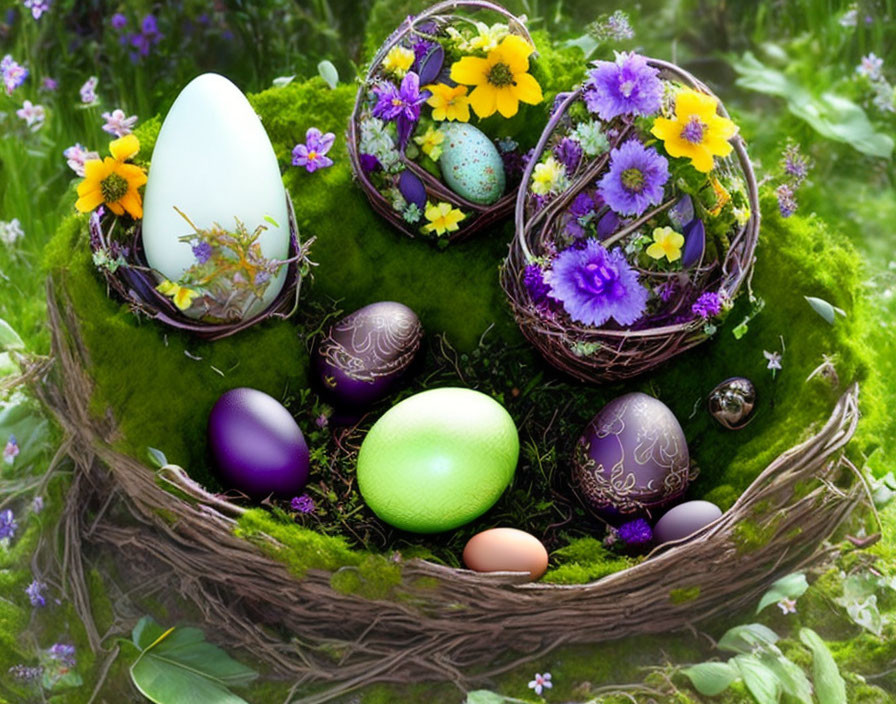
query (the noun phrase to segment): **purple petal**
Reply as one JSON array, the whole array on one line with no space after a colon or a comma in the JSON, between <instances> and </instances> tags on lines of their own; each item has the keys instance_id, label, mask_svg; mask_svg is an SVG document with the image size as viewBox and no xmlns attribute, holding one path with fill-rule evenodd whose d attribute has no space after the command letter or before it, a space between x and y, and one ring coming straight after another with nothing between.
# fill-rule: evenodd
<instances>
[{"instance_id":1,"label":"purple petal","mask_svg":"<svg viewBox=\"0 0 896 704\"><path fill-rule=\"evenodd\" d=\"M424 184L414 173L409 170L403 170L399 176L398 187L402 195L408 202L416 204L421 211L425 208L427 196Z\"/></svg>"},{"instance_id":2,"label":"purple petal","mask_svg":"<svg viewBox=\"0 0 896 704\"><path fill-rule=\"evenodd\" d=\"M693 219L684 229L685 242L682 254L682 267L688 268L699 263L703 255L705 248L705 228L701 219Z\"/></svg>"},{"instance_id":3,"label":"purple petal","mask_svg":"<svg viewBox=\"0 0 896 704\"><path fill-rule=\"evenodd\" d=\"M611 210L609 210L599 219L597 226L597 234L600 240L605 239L617 231L620 221L618 215Z\"/></svg>"},{"instance_id":4,"label":"purple petal","mask_svg":"<svg viewBox=\"0 0 896 704\"><path fill-rule=\"evenodd\" d=\"M440 45L436 45L420 63L419 74L419 80L421 85L427 85L435 82L441 72L444 61L444 48Z\"/></svg>"}]
</instances>

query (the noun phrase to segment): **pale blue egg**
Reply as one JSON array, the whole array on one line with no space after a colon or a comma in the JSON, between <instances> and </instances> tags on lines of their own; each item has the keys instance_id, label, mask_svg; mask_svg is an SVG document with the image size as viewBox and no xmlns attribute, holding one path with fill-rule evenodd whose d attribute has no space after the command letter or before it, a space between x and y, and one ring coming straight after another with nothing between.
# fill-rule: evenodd
<instances>
[{"instance_id":1,"label":"pale blue egg","mask_svg":"<svg viewBox=\"0 0 896 704\"><path fill-rule=\"evenodd\" d=\"M471 125L464 123L447 123L439 128L445 135L439 163L444 181L453 191L465 199L478 204L489 205L497 201L504 193L506 180L502 160L494 144L482 131Z\"/></svg>"}]
</instances>

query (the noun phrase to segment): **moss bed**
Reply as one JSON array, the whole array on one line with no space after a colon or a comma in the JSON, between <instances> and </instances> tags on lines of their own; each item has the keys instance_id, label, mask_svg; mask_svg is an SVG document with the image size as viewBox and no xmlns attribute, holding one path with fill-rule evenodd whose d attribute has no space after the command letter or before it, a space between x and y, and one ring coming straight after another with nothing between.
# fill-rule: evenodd
<instances>
[{"instance_id":1,"label":"moss bed","mask_svg":"<svg viewBox=\"0 0 896 704\"><path fill-rule=\"evenodd\" d=\"M667 402L681 422L700 473L687 498L707 498L726 508L775 457L819 428L849 382L862 382L863 422L849 450L858 460L876 449L884 424L886 386L868 373L871 355L865 340L874 320L862 294L861 259L844 238L815 217L780 219L772 197L763 200L763 223L752 292L766 303L739 340L732 331L757 309L744 294L711 340L650 375L630 383L591 387L569 381L546 366L520 337L498 282L498 270L513 232L509 225L442 251L395 233L373 213L353 181L342 135L355 97L351 84L329 90L319 78L250 96L272 140L294 203L303 240L313 236L314 279L303 286L301 312L293 321L271 321L224 341L206 343L133 316L125 306L108 298L88 252L85 217L71 216L49 244L45 262L58 293L77 313L96 385L91 407L97 415L112 415L120 431L117 449L147 462L148 447L157 448L212 490L219 488L211 473L205 437L207 415L220 393L238 386L252 386L281 399L296 417L312 448L311 494L318 506L314 515L290 514L287 504L248 512L238 528L247 536L259 530L275 535L289 548L279 554L299 574L309 567L335 568L345 564L385 566L387 561L369 556L397 551L457 566L464 542L475 532L498 524L520 527L543 539L553 556L546 581L580 584L629 566L634 559L609 553L600 544L603 529L577 506L567 482L570 449L587 422L610 399L629 390L644 390ZM522 453L515 480L495 507L475 522L449 534L423 537L400 533L379 522L364 505L354 487L353 454L336 448L356 447L370 423L399 398L422 389L448 385L472 386L502 401L519 425ZM417 311L426 330L425 357L409 386L371 410L354 431L318 427L314 420L328 411L310 387L307 346L329 317L378 300L399 300ZM756 383L760 401L755 419L744 431L726 432L710 418L704 407L706 394L723 378L744 375ZM313 174L288 166L291 150L311 125L339 134L331 154L336 165ZM578 51L556 52L539 36L539 76L549 95L576 82L582 69ZM806 303L804 296L821 297L847 312L830 326ZM160 123L157 117L139 130L143 156L149 158ZM783 351L783 369L773 378L762 351ZM833 360L838 380L820 374L806 379L827 358ZM756 538L745 525L744 546Z\"/></svg>"}]
</instances>

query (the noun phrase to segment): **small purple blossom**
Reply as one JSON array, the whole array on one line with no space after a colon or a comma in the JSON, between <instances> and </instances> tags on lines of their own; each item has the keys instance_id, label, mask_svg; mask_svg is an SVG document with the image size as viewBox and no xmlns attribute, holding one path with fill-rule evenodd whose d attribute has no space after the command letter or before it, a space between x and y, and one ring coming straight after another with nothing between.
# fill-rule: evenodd
<instances>
[{"instance_id":1,"label":"small purple blossom","mask_svg":"<svg viewBox=\"0 0 896 704\"><path fill-rule=\"evenodd\" d=\"M372 111L375 117L390 121L395 120L399 140L399 148L403 150L420 116L421 104L431 96L429 91L419 92L419 76L413 72L408 72L402 80L400 87L396 87L392 82L382 82L372 90L377 99Z\"/></svg>"},{"instance_id":2,"label":"small purple blossom","mask_svg":"<svg viewBox=\"0 0 896 704\"><path fill-rule=\"evenodd\" d=\"M648 65L645 57L631 52L616 52L616 61L596 61L585 85L584 99L589 110L597 114L603 120L608 121L620 115L637 115L646 116L654 114L660 109L663 92L662 81L658 78L659 70Z\"/></svg>"},{"instance_id":3,"label":"small purple blossom","mask_svg":"<svg viewBox=\"0 0 896 704\"><path fill-rule=\"evenodd\" d=\"M365 173L372 173L381 170L382 166L376 156L370 154L362 153L359 157L361 169Z\"/></svg>"},{"instance_id":4,"label":"small purple blossom","mask_svg":"<svg viewBox=\"0 0 896 704\"><path fill-rule=\"evenodd\" d=\"M91 105L97 101L96 89L98 85L98 78L95 76L90 76L81 87L79 90L80 97L83 104L87 105Z\"/></svg>"},{"instance_id":5,"label":"small purple blossom","mask_svg":"<svg viewBox=\"0 0 896 704\"><path fill-rule=\"evenodd\" d=\"M795 614L797 612L796 605L796 600L788 598L784 598L777 602L777 606L781 609L783 615L791 614Z\"/></svg>"},{"instance_id":6,"label":"small purple blossom","mask_svg":"<svg viewBox=\"0 0 896 704\"><path fill-rule=\"evenodd\" d=\"M781 165L785 173L793 182L793 187L796 188L804 181L807 175L811 164L809 158L802 154L799 145L795 143L791 143L785 149L782 154Z\"/></svg>"},{"instance_id":7,"label":"small purple blossom","mask_svg":"<svg viewBox=\"0 0 896 704\"><path fill-rule=\"evenodd\" d=\"M11 509L0 511L0 540L11 539L15 536L18 526L13 513Z\"/></svg>"},{"instance_id":8,"label":"small purple blossom","mask_svg":"<svg viewBox=\"0 0 896 704\"><path fill-rule=\"evenodd\" d=\"M600 326L612 318L620 325L630 325L643 316L649 292L639 283L637 274L629 265L621 249L617 248L610 253L594 238L587 240L581 248L569 248L560 253L553 263L551 277L551 296L562 303L564 309L573 320L589 325Z\"/></svg>"},{"instance_id":9,"label":"small purple blossom","mask_svg":"<svg viewBox=\"0 0 896 704\"><path fill-rule=\"evenodd\" d=\"M314 512L316 508L314 500L306 493L300 496L294 497L291 501L291 508L295 511L304 514L309 514Z\"/></svg>"},{"instance_id":10,"label":"small purple blossom","mask_svg":"<svg viewBox=\"0 0 896 704\"><path fill-rule=\"evenodd\" d=\"M42 79L41 89L48 92L55 92L58 88L58 81L51 77L47 76Z\"/></svg>"},{"instance_id":11,"label":"small purple blossom","mask_svg":"<svg viewBox=\"0 0 896 704\"><path fill-rule=\"evenodd\" d=\"M317 127L311 127L306 132L306 143L296 145L292 153L292 166L305 166L307 172L311 173L321 168L326 168L332 165L333 161L326 155L335 142L335 134L329 133L323 134Z\"/></svg>"},{"instance_id":12,"label":"small purple blossom","mask_svg":"<svg viewBox=\"0 0 896 704\"><path fill-rule=\"evenodd\" d=\"M548 689L552 688L551 675L548 671L543 674L539 673L535 673L533 680L528 683L528 687L533 690L537 695L541 695L544 689Z\"/></svg>"},{"instance_id":13,"label":"small purple blossom","mask_svg":"<svg viewBox=\"0 0 896 704\"><path fill-rule=\"evenodd\" d=\"M13 91L21 85L30 73L25 67L14 60L11 55L6 54L0 63L0 71L2 71L2 79L6 89L7 95L11 95Z\"/></svg>"},{"instance_id":14,"label":"small purple blossom","mask_svg":"<svg viewBox=\"0 0 896 704\"><path fill-rule=\"evenodd\" d=\"M655 292L663 303L668 303L678 291L678 283L674 280L668 280L661 284L655 291Z\"/></svg>"},{"instance_id":15,"label":"small purple blossom","mask_svg":"<svg viewBox=\"0 0 896 704\"><path fill-rule=\"evenodd\" d=\"M100 159L99 154L88 150L78 143L64 150L62 155L67 159L67 164L77 175L82 177L85 175L84 170L84 165L86 161Z\"/></svg>"},{"instance_id":16,"label":"small purple blossom","mask_svg":"<svg viewBox=\"0 0 896 704\"><path fill-rule=\"evenodd\" d=\"M60 643L56 643L46 651L49 658L56 661L65 666L70 668L76 666L76 651L75 646L68 644Z\"/></svg>"},{"instance_id":17,"label":"small purple blossom","mask_svg":"<svg viewBox=\"0 0 896 704\"><path fill-rule=\"evenodd\" d=\"M329 425L329 419L326 413L321 413L315 420L315 425L320 429L326 429Z\"/></svg>"},{"instance_id":18,"label":"small purple blossom","mask_svg":"<svg viewBox=\"0 0 896 704\"><path fill-rule=\"evenodd\" d=\"M622 543L631 548L643 548L653 541L653 533L650 525L643 517L638 519L624 523L618 527L618 536Z\"/></svg>"},{"instance_id":19,"label":"small purple blossom","mask_svg":"<svg viewBox=\"0 0 896 704\"><path fill-rule=\"evenodd\" d=\"M124 14L120 13L114 13L110 20L110 24L113 29L120 31L125 28L128 22L127 18Z\"/></svg>"},{"instance_id":20,"label":"small purple blossom","mask_svg":"<svg viewBox=\"0 0 896 704\"><path fill-rule=\"evenodd\" d=\"M767 361L767 369L771 370L773 378L774 378L777 371L782 370L782 354L776 351L775 352L763 351L763 355Z\"/></svg>"},{"instance_id":21,"label":"small purple blossom","mask_svg":"<svg viewBox=\"0 0 896 704\"><path fill-rule=\"evenodd\" d=\"M4 463L11 465L14 463L15 459L20 453L20 449L15 435L11 434L8 439L3 451L3 457Z\"/></svg>"},{"instance_id":22,"label":"small purple blossom","mask_svg":"<svg viewBox=\"0 0 896 704\"><path fill-rule=\"evenodd\" d=\"M31 509L34 514L38 514L42 512L44 508L44 498L38 495L33 498L31 505Z\"/></svg>"},{"instance_id":23,"label":"small purple blossom","mask_svg":"<svg viewBox=\"0 0 896 704\"><path fill-rule=\"evenodd\" d=\"M44 13L49 12L50 6L50 0L24 0L24 7L30 10L33 18L36 20L40 18Z\"/></svg>"},{"instance_id":24,"label":"small purple blossom","mask_svg":"<svg viewBox=\"0 0 896 704\"><path fill-rule=\"evenodd\" d=\"M43 106L34 104L29 100L25 100L22 107L16 111L16 115L25 121L28 128L33 132L38 131L43 125L46 118L46 112Z\"/></svg>"},{"instance_id":25,"label":"small purple blossom","mask_svg":"<svg viewBox=\"0 0 896 704\"><path fill-rule=\"evenodd\" d=\"M784 183L778 186L775 191L781 216L785 218L792 216L796 211L798 207L793 187L789 184Z\"/></svg>"},{"instance_id":26,"label":"small purple blossom","mask_svg":"<svg viewBox=\"0 0 896 704\"><path fill-rule=\"evenodd\" d=\"M592 196L588 193L584 191L576 196L570 206L569 211L573 216L578 218L585 217L594 212L595 208L597 204Z\"/></svg>"},{"instance_id":27,"label":"small purple blossom","mask_svg":"<svg viewBox=\"0 0 896 704\"><path fill-rule=\"evenodd\" d=\"M148 56L152 47L160 42L163 36L159 31L157 20L154 15L148 14L143 19L141 23L140 32L130 35L127 39L131 46L137 50L137 53L131 53L131 60L135 62L141 57Z\"/></svg>"},{"instance_id":28,"label":"small purple blossom","mask_svg":"<svg viewBox=\"0 0 896 704\"><path fill-rule=\"evenodd\" d=\"M525 267L524 272L523 282L534 304L538 305L544 301L550 292L551 288L544 280L544 273L538 264L530 264Z\"/></svg>"},{"instance_id":29,"label":"small purple blossom","mask_svg":"<svg viewBox=\"0 0 896 704\"><path fill-rule=\"evenodd\" d=\"M872 52L861 58L860 64L856 67L856 72L861 76L867 77L870 81L876 81L882 79L883 59Z\"/></svg>"},{"instance_id":30,"label":"small purple blossom","mask_svg":"<svg viewBox=\"0 0 896 704\"><path fill-rule=\"evenodd\" d=\"M121 137L131 134L133 128L138 119L136 115L128 117L122 109L116 109L111 112L102 113L102 117L106 122L102 127L103 131Z\"/></svg>"},{"instance_id":31,"label":"small purple blossom","mask_svg":"<svg viewBox=\"0 0 896 704\"><path fill-rule=\"evenodd\" d=\"M34 579L30 585L26 588L25 593L29 597L31 605L37 607L44 607L46 604L46 599L43 593L47 586L42 582L36 579Z\"/></svg>"},{"instance_id":32,"label":"small purple blossom","mask_svg":"<svg viewBox=\"0 0 896 704\"><path fill-rule=\"evenodd\" d=\"M201 241L193 245L191 249L194 256L199 264L205 264L211 257L213 253L213 247L209 242Z\"/></svg>"},{"instance_id":33,"label":"small purple blossom","mask_svg":"<svg viewBox=\"0 0 896 704\"><path fill-rule=\"evenodd\" d=\"M659 205L664 195L664 187L669 178L668 161L651 147L645 147L637 139L631 139L610 152L610 165L608 171L598 183L598 191L608 206L615 212L622 215L641 215L649 205Z\"/></svg>"},{"instance_id":34,"label":"small purple blossom","mask_svg":"<svg viewBox=\"0 0 896 704\"><path fill-rule=\"evenodd\" d=\"M718 293L714 292L704 292L693 304L691 309L694 314L704 319L710 318L719 314L722 307L722 302Z\"/></svg>"},{"instance_id":35,"label":"small purple blossom","mask_svg":"<svg viewBox=\"0 0 896 704\"><path fill-rule=\"evenodd\" d=\"M553 147L553 153L556 159L565 166L567 174L571 176L575 171L580 163L583 152L581 145L568 137L563 137L559 143Z\"/></svg>"}]
</instances>

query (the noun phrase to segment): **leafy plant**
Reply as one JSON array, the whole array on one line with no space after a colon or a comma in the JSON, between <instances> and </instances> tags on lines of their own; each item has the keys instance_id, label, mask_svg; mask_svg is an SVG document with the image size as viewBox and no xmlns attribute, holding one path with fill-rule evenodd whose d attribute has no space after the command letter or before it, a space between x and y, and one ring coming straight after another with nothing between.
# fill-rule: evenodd
<instances>
[{"instance_id":1,"label":"leafy plant","mask_svg":"<svg viewBox=\"0 0 896 704\"><path fill-rule=\"evenodd\" d=\"M257 677L257 673L231 658L220 648L205 641L203 632L197 629L173 627L166 630L149 617L143 617L133 629L132 642L141 652L130 668L131 680L143 695L156 704L246 704L245 700L229 691L229 687L246 685Z\"/></svg>"}]
</instances>

